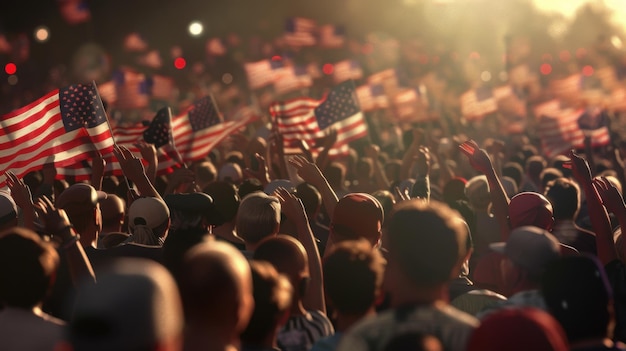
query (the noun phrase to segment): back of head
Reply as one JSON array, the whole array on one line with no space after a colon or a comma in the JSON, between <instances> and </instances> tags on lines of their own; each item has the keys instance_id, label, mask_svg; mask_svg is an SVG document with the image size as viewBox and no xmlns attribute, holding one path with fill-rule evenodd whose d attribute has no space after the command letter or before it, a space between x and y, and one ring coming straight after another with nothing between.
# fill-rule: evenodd
<instances>
[{"instance_id":1,"label":"back of head","mask_svg":"<svg viewBox=\"0 0 626 351\"><path fill-rule=\"evenodd\" d=\"M551 162L551 166L559 170L563 175L563 177L570 178L572 175L572 170L564 165L566 164L570 161L568 157L564 155L557 155Z\"/></svg>"},{"instance_id":2,"label":"back of head","mask_svg":"<svg viewBox=\"0 0 626 351\"><path fill-rule=\"evenodd\" d=\"M13 199L9 193L4 191L0 191L0 229L8 229L12 227L17 226L18 222L18 211L17 206Z\"/></svg>"},{"instance_id":3,"label":"back of head","mask_svg":"<svg viewBox=\"0 0 626 351\"><path fill-rule=\"evenodd\" d=\"M382 285L385 262L379 250L373 247L365 240L358 241L345 241L333 247L332 251L325 257L323 265L324 288L330 303L340 313L357 316L365 313L374 306Z\"/></svg>"},{"instance_id":4,"label":"back of head","mask_svg":"<svg viewBox=\"0 0 626 351\"><path fill-rule=\"evenodd\" d=\"M440 203L435 202L427 203L416 199L397 204L389 223L387 235L390 261L395 261L402 273L416 286L434 286L445 283L451 279L455 268L466 254L466 233L461 221L455 220L458 215L448 207Z\"/></svg>"},{"instance_id":5,"label":"back of head","mask_svg":"<svg viewBox=\"0 0 626 351\"><path fill-rule=\"evenodd\" d=\"M253 293L255 305L250 321L241 336L241 340L245 344L253 346L260 346L269 336L277 331L277 327L284 321L291 305L291 300L293 292L292 286L287 278L277 272L275 268L269 263L264 261L250 261L253 285Z\"/></svg>"},{"instance_id":6,"label":"back of head","mask_svg":"<svg viewBox=\"0 0 626 351\"><path fill-rule=\"evenodd\" d=\"M511 230L522 226L533 226L548 230L551 229L554 221L552 204L542 195L534 192L522 192L511 198L508 210Z\"/></svg>"},{"instance_id":7,"label":"back of head","mask_svg":"<svg viewBox=\"0 0 626 351\"><path fill-rule=\"evenodd\" d=\"M376 246L381 236L381 231L384 220L384 213L382 207L376 198L366 193L349 193L339 200L332 215L330 229L337 241L350 240L355 240L363 238L370 242L372 246Z\"/></svg>"},{"instance_id":8,"label":"back of head","mask_svg":"<svg viewBox=\"0 0 626 351\"><path fill-rule=\"evenodd\" d=\"M251 193L258 191L263 191L264 187L260 180L256 178L248 178L244 180L243 180L241 184L239 186L237 191L239 198L242 198L246 196Z\"/></svg>"},{"instance_id":9,"label":"back of head","mask_svg":"<svg viewBox=\"0 0 626 351\"><path fill-rule=\"evenodd\" d=\"M357 162L356 167L357 176L360 177L367 178L371 178L373 175L373 161L371 158L365 157L364 158L360 158Z\"/></svg>"},{"instance_id":10,"label":"back of head","mask_svg":"<svg viewBox=\"0 0 626 351\"><path fill-rule=\"evenodd\" d=\"M558 259L561 255L561 250L558 240L546 230L532 226L522 226L512 230L506 243L496 243L490 244L490 248L495 251L505 254L515 265L527 272L527 277L532 282L538 283L547 266Z\"/></svg>"},{"instance_id":11,"label":"back of head","mask_svg":"<svg viewBox=\"0 0 626 351\"><path fill-rule=\"evenodd\" d=\"M230 183L222 181L217 181L209 184L203 188L203 192L211 196L215 205L216 219L219 219L212 224L219 225L230 222L235 219L240 205L240 197L235 187Z\"/></svg>"},{"instance_id":12,"label":"back of head","mask_svg":"<svg viewBox=\"0 0 626 351\"><path fill-rule=\"evenodd\" d=\"M306 211L307 215L311 216L317 212L320 208L322 204L322 200L320 192L312 185L308 183L304 182L297 185L296 188L296 193L297 197L301 199Z\"/></svg>"},{"instance_id":13,"label":"back of head","mask_svg":"<svg viewBox=\"0 0 626 351\"><path fill-rule=\"evenodd\" d=\"M28 309L42 302L48 292L59 263L59 258L54 248L42 240L36 233L24 228L14 227L0 233L0 304L7 306L24 308Z\"/></svg>"},{"instance_id":14,"label":"back of head","mask_svg":"<svg viewBox=\"0 0 626 351\"><path fill-rule=\"evenodd\" d=\"M502 170L502 176L506 176L512 178L516 183L518 187L519 188L523 184L521 184L524 172L522 166L517 163L513 162L508 162L503 165Z\"/></svg>"},{"instance_id":15,"label":"back of head","mask_svg":"<svg viewBox=\"0 0 626 351\"><path fill-rule=\"evenodd\" d=\"M195 170L196 181L197 181L199 186L202 188L217 179L217 171L215 167L211 162L206 161L196 165Z\"/></svg>"},{"instance_id":16,"label":"back of head","mask_svg":"<svg viewBox=\"0 0 626 351\"><path fill-rule=\"evenodd\" d=\"M559 170L555 168L551 167L550 167L543 170L540 176L540 177L542 189L545 189L550 182L558 178L563 177L564 177L563 173Z\"/></svg>"},{"instance_id":17,"label":"back of head","mask_svg":"<svg viewBox=\"0 0 626 351\"><path fill-rule=\"evenodd\" d=\"M611 337L609 327L613 319L612 298L612 292L602 264L595 257L587 256L567 256L552 263L545 272L542 279L542 294L550 312L561 323L571 343L581 340Z\"/></svg>"},{"instance_id":18,"label":"back of head","mask_svg":"<svg viewBox=\"0 0 626 351\"><path fill-rule=\"evenodd\" d=\"M478 209L486 210L491 202L490 191L488 182L486 176L482 175L480 176L476 176L472 178L466 183L465 188L465 193L469 201L473 208Z\"/></svg>"},{"instance_id":19,"label":"back of head","mask_svg":"<svg viewBox=\"0 0 626 351\"><path fill-rule=\"evenodd\" d=\"M233 184L238 184L241 182L243 175L241 166L239 164L227 162L220 169L218 175L218 180L227 182Z\"/></svg>"},{"instance_id":20,"label":"back of head","mask_svg":"<svg viewBox=\"0 0 626 351\"><path fill-rule=\"evenodd\" d=\"M308 265L308 257L306 251L301 243L293 237L286 235L278 235L275 237L268 238L262 241L255 251L253 256L254 260L259 260L266 261L272 264L278 272L286 276L294 287L296 293L302 294L304 291L299 291L301 282L309 278Z\"/></svg>"},{"instance_id":21,"label":"back of head","mask_svg":"<svg viewBox=\"0 0 626 351\"><path fill-rule=\"evenodd\" d=\"M323 172L329 183L333 188L338 188L343 187L343 182L345 178L346 174L346 168L341 164L337 162L333 162L325 168Z\"/></svg>"},{"instance_id":22,"label":"back of head","mask_svg":"<svg viewBox=\"0 0 626 351\"><path fill-rule=\"evenodd\" d=\"M256 244L267 237L277 234L280 222L280 216L281 206L279 201L276 197L260 192L256 192L248 195L241 201L235 222L237 234L240 237L248 244Z\"/></svg>"},{"instance_id":23,"label":"back of head","mask_svg":"<svg viewBox=\"0 0 626 351\"><path fill-rule=\"evenodd\" d=\"M533 308L511 308L497 311L489 315L481 321L481 325L472 333L467 347L467 351L498 351L502 350L519 351L535 350L548 351L565 351L569 349L565 334L557 321L547 313L541 310Z\"/></svg>"},{"instance_id":24,"label":"back of head","mask_svg":"<svg viewBox=\"0 0 626 351\"><path fill-rule=\"evenodd\" d=\"M569 220L574 219L579 209L580 197L580 191L577 184L566 178L558 178L547 184L545 192L545 196L551 203L553 207L553 214L555 219L560 220L558 219Z\"/></svg>"},{"instance_id":25,"label":"back of head","mask_svg":"<svg viewBox=\"0 0 626 351\"><path fill-rule=\"evenodd\" d=\"M396 202L394 195L390 191L384 190L379 190L371 194L373 197L377 199L383 208L384 218L387 218L391 213ZM382 224L385 225L385 223Z\"/></svg>"},{"instance_id":26,"label":"back of head","mask_svg":"<svg viewBox=\"0 0 626 351\"><path fill-rule=\"evenodd\" d=\"M113 194L108 194L106 199L99 200L102 216L103 226L107 226L114 225L119 223L120 219L123 220L125 213L125 201L118 196Z\"/></svg>"},{"instance_id":27,"label":"back of head","mask_svg":"<svg viewBox=\"0 0 626 351\"><path fill-rule=\"evenodd\" d=\"M96 191L96 189L90 185L83 183L77 183L72 185L60 194L57 198L55 203L57 208L64 209L77 232L85 236L85 230L91 225L95 224L97 214L94 212L98 205L99 200L106 198L106 193Z\"/></svg>"},{"instance_id":28,"label":"back of head","mask_svg":"<svg viewBox=\"0 0 626 351\"><path fill-rule=\"evenodd\" d=\"M547 165L546 160L542 156L537 155L529 157L526 163L526 171L531 178L535 179L539 178L541 173Z\"/></svg>"},{"instance_id":29,"label":"back of head","mask_svg":"<svg viewBox=\"0 0 626 351\"><path fill-rule=\"evenodd\" d=\"M167 271L160 265L151 261L139 259L119 259L98 276L98 283L89 282L80 287L75 301L73 314L68 329L69 339L75 351L88 350L145 350L171 347L175 350L181 348L180 342L182 335L183 320L179 294L175 282Z\"/></svg>"},{"instance_id":30,"label":"back of head","mask_svg":"<svg viewBox=\"0 0 626 351\"><path fill-rule=\"evenodd\" d=\"M251 275L249 265L241 252L228 243L213 241L207 241L194 246L185 256L179 274L178 281L186 319L188 323L208 326L228 333L241 332L249 320L253 305Z\"/></svg>"},{"instance_id":31,"label":"back of head","mask_svg":"<svg viewBox=\"0 0 626 351\"><path fill-rule=\"evenodd\" d=\"M167 235L170 221L170 212L168 207L164 201L160 199L152 197L143 197L135 200L130 206L128 212L128 219L131 236L129 240L136 243L148 245L162 245L164 239Z\"/></svg>"}]
</instances>

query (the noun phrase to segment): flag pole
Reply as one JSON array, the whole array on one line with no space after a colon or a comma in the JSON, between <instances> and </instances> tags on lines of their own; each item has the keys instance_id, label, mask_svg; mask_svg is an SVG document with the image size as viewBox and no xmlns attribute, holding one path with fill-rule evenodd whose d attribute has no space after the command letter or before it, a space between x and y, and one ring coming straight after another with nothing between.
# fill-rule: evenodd
<instances>
[{"instance_id":1,"label":"flag pole","mask_svg":"<svg viewBox=\"0 0 626 351\"><path fill-rule=\"evenodd\" d=\"M92 85L97 95L99 104L102 109L104 115L107 123L107 126L111 135L115 149L119 149L119 147L116 142L115 137L110 124L108 114L105 108L98 90L95 80L92 80ZM134 194L131 191L131 186L130 182L126 176L127 175L123 175L124 180L128 188L130 194Z\"/></svg>"},{"instance_id":2,"label":"flag pole","mask_svg":"<svg viewBox=\"0 0 626 351\"><path fill-rule=\"evenodd\" d=\"M167 109L168 123L169 127L168 131L169 135L168 139L168 143L172 148L177 162L181 164L184 168L188 168L182 157L176 147L172 132L172 112L170 107L168 105Z\"/></svg>"}]
</instances>

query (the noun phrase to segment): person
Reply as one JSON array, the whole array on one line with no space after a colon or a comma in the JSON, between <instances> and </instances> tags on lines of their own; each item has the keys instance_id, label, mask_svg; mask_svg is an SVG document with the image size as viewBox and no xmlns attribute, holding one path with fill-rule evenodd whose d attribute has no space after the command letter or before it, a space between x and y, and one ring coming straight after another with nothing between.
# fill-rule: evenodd
<instances>
[{"instance_id":1,"label":"person","mask_svg":"<svg viewBox=\"0 0 626 351\"><path fill-rule=\"evenodd\" d=\"M241 201L235 221L235 228L238 237L244 240L247 254L249 255L254 252L259 243L264 239L278 234L280 223L281 204L277 198L261 192L254 192L247 196Z\"/></svg>"},{"instance_id":2,"label":"person","mask_svg":"<svg viewBox=\"0 0 626 351\"><path fill-rule=\"evenodd\" d=\"M15 202L12 198L10 194L4 191L0 191L0 231L3 231L9 229L18 225L18 208Z\"/></svg>"},{"instance_id":3,"label":"person","mask_svg":"<svg viewBox=\"0 0 626 351\"><path fill-rule=\"evenodd\" d=\"M99 202L102 215L102 230L100 234L98 246L100 247L100 244L105 236L109 233L118 233L123 232L123 228L125 220L126 211L126 206L125 201L116 195L107 193L107 197Z\"/></svg>"},{"instance_id":4,"label":"person","mask_svg":"<svg viewBox=\"0 0 626 351\"><path fill-rule=\"evenodd\" d=\"M471 333L479 324L477 319L448 305L446 299L449 281L460 272L460 268L466 257L466 244L461 221L453 219L459 216L446 206L435 201L427 203L419 199L413 199L397 204L387 226L388 245L387 266L385 272L385 286L391 297L391 310L384 311L374 318L365 319L353 327L343 336L338 348L339 351L382 350L400 332L418 332L431 333L440 340L446 350L463 350Z\"/></svg>"},{"instance_id":5,"label":"person","mask_svg":"<svg viewBox=\"0 0 626 351\"><path fill-rule=\"evenodd\" d=\"M501 271L504 290L507 292L508 299L492 306L480 312L477 317L483 318L488 314L499 309L506 308L535 307L546 311L547 307L539 289L542 275L548 265L556 260L561 256L560 247L557 239L547 231L533 226L524 226L513 229L507 242L494 243L490 245L491 249L505 256L501 266Z\"/></svg>"},{"instance_id":6,"label":"person","mask_svg":"<svg viewBox=\"0 0 626 351\"><path fill-rule=\"evenodd\" d=\"M541 351L568 351L569 347L565 333L557 321L545 311L535 308L527 307L518 309L507 309L496 312L481 321L481 325L473 333L467 345L467 351L499 351L503 350L518 351L534 350Z\"/></svg>"},{"instance_id":7,"label":"person","mask_svg":"<svg viewBox=\"0 0 626 351\"><path fill-rule=\"evenodd\" d=\"M199 350L218 351L235 350L240 341L240 336L248 323L254 307L254 300L252 290L252 280L249 264L239 250L227 243L211 240L200 243L189 250L183 259L182 268L178 273L177 280L181 295L185 317L184 348L190 351Z\"/></svg>"},{"instance_id":8,"label":"person","mask_svg":"<svg viewBox=\"0 0 626 351\"><path fill-rule=\"evenodd\" d=\"M241 335L242 351L273 351L277 350L277 336L280 329L288 320L290 311L293 288L285 276L278 273L274 267L269 263L264 261L258 261L252 260L250 264L252 275L254 303L254 309L248 325Z\"/></svg>"},{"instance_id":9,"label":"person","mask_svg":"<svg viewBox=\"0 0 626 351\"><path fill-rule=\"evenodd\" d=\"M13 227L0 233L0 304L3 308L0 312L0 342L2 350L12 351L23 350L52 350L56 344L62 340L65 323L43 312L41 306L51 287L59 264L59 256L50 243L44 242L36 233L24 228Z\"/></svg>"},{"instance_id":10,"label":"person","mask_svg":"<svg viewBox=\"0 0 626 351\"><path fill-rule=\"evenodd\" d=\"M334 209L330 225L330 239L326 249L329 250L333 244L348 240L357 240L364 237L373 247L378 247L381 245L382 233L382 228L384 220L384 212L382 206L376 198L366 193L349 193L339 200Z\"/></svg>"},{"instance_id":11,"label":"person","mask_svg":"<svg viewBox=\"0 0 626 351\"><path fill-rule=\"evenodd\" d=\"M64 210L67 214L74 228L80 235L81 243L89 255L95 248L99 235L102 229L102 219L99 202L107 197L106 193L96 190L93 186L83 183L77 183L72 185L60 194L56 199L56 207Z\"/></svg>"},{"instance_id":12,"label":"person","mask_svg":"<svg viewBox=\"0 0 626 351\"><path fill-rule=\"evenodd\" d=\"M203 188L203 192L209 195L213 200L216 205L213 211L217 220L212 223L214 225L212 232L218 240L223 240L232 244L240 250L245 250L245 243L237 234L235 228L235 221L240 203L240 197L235 187L229 183L221 181L214 181Z\"/></svg>"},{"instance_id":13,"label":"person","mask_svg":"<svg viewBox=\"0 0 626 351\"><path fill-rule=\"evenodd\" d=\"M382 290L383 275L386 262L378 249L374 248L364 239L352 241L345 241L337 244L329 254L325 257L323 265L324 271L324 286L329 305L333 308L336 316L336 330L334 335L318 340L313 346L312 351L328 351L335 350L343 333L364 318L376 315L376 304L383 297Z\"/></svg>"},{"instance_id":14,"label":"person","mask_svg":"<svg viewBox=\"0 0 626 351\"><path fill-rule=\"evenodd\" d=\"M577 184L566 178L558 178L548 184L545 193L546 198L551 202L553 209L555 222L552 229L551 233L562 243L573 247L582 253L587 253L593 255L597 255L595 234L578 226L575 222L580 209L580 190Z\"/></svg>"},{"instance_id":15,"label":"person","mask_svg":"<svg viewBox=\"0 0 626 351\"><path fill-rule=\"evenodd\" d=\"M175 281L165 268L153 261L137 258L124 258L114 262L98 276L98 282L85 283L80 286L73 308L72 316L67 329L67 342L59 347L58 351L81 351L118 350L122 351L149 350L178 351L182 350L183 315L179 293Z\"/></svg>"},{"instance_id":16,"label":"person","mask_svg":"<svg viewBox=\"0 0 626 351\"><path fill-rule=\"evenodd\" d=\"M548 267L541 281L541 290L549 311L561 325L566 333L572 350L619 350L612 340L612 332L611 327L615 321L612 291L604 269L598 259L592 256L571 256L564 257L553 263Z\"/></svg>"},{"instance_id":17,"label":"person","mask_svg":"<svg viewBox=\"0 0 626 351\"><path fill-rule=\"evenodd\" d=\"M278 346L283 351L290 351L309 350L317 340L331 335L335 332L332 324L320 306L309 307L303 303L307 295L318 293L313 288L315 282L311 280L309 265L309 258L303 245L293 237L285 235L280 235L267 238L260 243L254 253L253 259L266 261L272 264L278 272L285 275L289 280L294 289L290 311L290 318L278 334Z\"/></svg>"}]
</instances>

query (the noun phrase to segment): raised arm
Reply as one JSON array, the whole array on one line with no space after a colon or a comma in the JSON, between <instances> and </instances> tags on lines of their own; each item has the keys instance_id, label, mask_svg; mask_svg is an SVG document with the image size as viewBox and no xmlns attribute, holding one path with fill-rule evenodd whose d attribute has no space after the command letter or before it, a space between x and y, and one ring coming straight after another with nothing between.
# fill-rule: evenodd
<instances>
[{"instance_id":1,"label":"raised arm","mask_svg":"<svg viewBox=\"0 0 626 351\"><path fill-rule=\"evenodd\" d=\"M119 162L125 176L135 184L141 196L149 196L161 199L160 195L154 187L146 175L142 162L137 157L133 155L131 151L123 146L115 147L114 153Z\"/></svg>"},{"instance_id":2,"label":"raised arm","mask_svg":"<svg viewBox=\"0 0 626 351\"><path fill-rule=\"evenodd\" d=\"M604 206L602 205L601 200L593 185L592 180L591 171L588 164L585 159L571 151L570 154L571 163L568 164L572 169L573 176L582 188L586 198L589 214L591 220L592 228L595 234L598 257L604 265L618 258L613 240L612 231L608 214Z\"/></svg>"},{"instance_id":3,"label":"raised arm","mask_svg":"<svg viewBox=\"0 0 626 351\"><path fill-rule=\"evenodd\" d=\"M94 157L92 161L92 166L91 185L97 190L102 190L102 182L104 174L104 171L106 163L99 151L96 151Z\"/></svg>"},{"instance_id":4,"label":"raised arm","mask_svg":"<svg viewBox=\"0 0 626 351\"><path fill-rule=\"evenodd\" d=\"M80 242L80 237L74 230L64 210L55 208L51 200L45 197L41 197L37 202L36 209L44 225L45 229L51 236L60 238L60 246L66 256L73 284L77 286L87 279L95 281L95 275L90 262Z\"/></svg>"},{"instance_id":5,"label":"raised arm","mask_svg":"<svg viewBox=\"0 0 626 351\"><path fill-rule=\"evenodd\" d=\"M380 151L378 146L374 144L370 144L365 147L365 153L368 157L372 159L373 168L376 181L378 188L382 190L389 190L390 184L380 163L379 156Z\"/></svg>"},{"instance_id":6,"label":"raised arm","mask_svg":"<svg viewBox=\"0 0 626 351\"><path fill-rule=\"evenodd\" d=\"M507 241L510 231L508 216L508 208L510 200L507 195L504 189L488 154L486 150L480 149L475 141L470 140L463 143L459 146L461 151L467 156L469 161L473 168L486 176L489 184L491 201L494 214L499 223L502 241Z\"/></svg>"},{"instance_id":7,"label":"raised arm","mask_svg":"<svg viewBox=\"0 0 626 351\"><path fill-rule=\"evenodd\" d=\"M36 215L31 193L29 188L22 180L17 178L15 174L10 171L6 173L6 179L7 185L10 190L11 196L15 203L21 210L23 223L25 227L34 231L36 230L35 223Z\"/></svg>"},{"instance_id":8,"label":"raised arm","mask_svg":"<svg viewBox=\"0 0 626 351\"><path fill-rule=\"evenodd\" d=\"M296 168L298 175L306 182L316 187L322 196L323 203L329 216L331 218L338 200L337 196L325 177L320 170L315 164L308 161L303 156L295 156L289 159L289 163Z\"/></svg>"},{"instance_id":9,"label":"raised arm","mask_svg":"<svg viewBox=\"0 0 626 351\"><path fill-rule=\"evenodd\" d=\"M333 129L323 138L322 145L322 149L317 158L315 162L317 166L321 169L325 169L328 165L329 161L329 153L331 149L335 144L337 140L337 131Z\"/></svg>"},{"instance_id":10,"label":"raised arm","mask_svg":"<svg viewBox=\"0 0 626 351\"><path fill-rule=\"evenodd\" d=\"M608 212L614 214L618 220L621 228L626 228L626 207L621 193L607 178L603 177L593 179L593 184L601 199L603 204ZM616 249L620 255L622 261L626 261L626 245L624 245L624 240L622 237L622 242L620 247L616 247Z\"/></svg>"},{"instance_id":11,"label":"raised arm","mask_svg":"<svg viewBox=\"0 0 626 351\"><path fill-rule=\"evenodd\" d=\"M298 239L302 244L307 252L310 278L310 284L303 302L306 309L313 310L318 310L326 313L326 308L324 294L321 260L317 245L313 234L303 205L300 199L283 188L278 188L274 194L280 200L282 210L289 219L296 224Z\"/></svg>"},{"instance_id":12,"label":"raised arm","mask_svg":"<svg viewBox=\"0 0 626 351\"><path fill-rule=\"evenodd\" d=\"M142 157L148 164L145 172L148 179L153 185L155 181L157 173L158 162L157 151L154 145L144 142L146 141L142 141L134 145L138 148Z\"/></svg>"}]
</instances>

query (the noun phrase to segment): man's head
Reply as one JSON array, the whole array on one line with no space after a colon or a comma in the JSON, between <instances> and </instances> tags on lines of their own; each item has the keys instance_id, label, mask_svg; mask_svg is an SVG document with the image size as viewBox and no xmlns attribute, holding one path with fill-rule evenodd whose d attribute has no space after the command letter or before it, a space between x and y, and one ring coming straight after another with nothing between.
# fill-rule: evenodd
<instances>
[{"instance_id":1,"label":"man's head","mask_svg":"<svg viewBox=\"0 0 626 351\"><path fill-rule=\"evenodd\" d=\"M545 230L534 226L523 226L512 230L508 239L506 242L496 243L490 244L490 248L494 251L504 254L513 265L502 271L505 284L517 284L523 281L533 283L539 283L542 275L548 265L556 260L560 257L560 248L558 240L551 234Z\"/></svg>"},{"instance_id":2,"label":"man's head","mask_svg":"<svg viewBox=\"0 0 626 351\"><path fill-rule=\"evenodd\" d=\"M381 232L384 219L384 214L383 209L378 200L369 194L363 193L350 193L341 198L336 206L331 220L330 229L332 234L336 241L355 240L362 238L366 239L373 246L377 246L381 238Z\"/></svg>"},{"instance_id":3,"label":"man's head","mask_svg":"<svg viewBox=\"0 0 626 351\"><path fill-rule=\"evenodd\" d=\"M58 196L56 200L56 208L64 209L76 231L81 235L81 241L84 245L90 245L93 241L97 239L98 234L101 230L101 214L98 202L106 198L106 193L98 191L90 185L83 183L76 183L69 187Z\"/></svg>"},{"instance_id":4,"label":"man's head","mask_svg":"<svg viewBox=\"0 0 626 351\"><path fill-rule=\"evenodd\" d=\"M322 200L320 192L312 185L308 183L304 182L296 186L296 193L297 197L301 199L304 206L309 219L313 219L320 209L322 204Z\"/></svg>"},{"instance_id":5,"label":"man's head","mask_svg":"<svg viewBox=\"0 0 626 351\"><path fill-rule=\"evenodd\" d=\"M310 275L308 268L308 256L305 249L301 243L293 237L286 235L278 235L275 237L267 238L261 242L254 253L253 259L258 260L267 261L273 265L279 273L283 274L287 277L294 288L294 296L292 303L298 302L305 294Z\"/></svg>"},{"instance_id":6,"label":"man's head","mask_svg":"<svg viewBox=\"0 0 626 351\"><path fill-rule=\"evenodd\" d=\"M557 220L573 220L578 212L580 203L580 191L577 184L567 178L558 178L547 184L545 192L545 196L551 203L553 207L554 218Z\"/></svg>"},{"instance_id":7,"label":"man's head","mask_svg":"<svg viewBox=\"0 0 626 351\"><path fill-rule=\"evenodd\" d=\"M523 226L533 226L548 230L551 230L554 222L552 205L543 195L533 192L522 192L511 198L508 211L511 230Z\"/></svg>"},{"instance_id":8,"label":"man's head","mask_svg":"<svg viewBox=\"0 0 626 351\"><path fill-rule=\"evenodd\" d=\"M386 272L416 287L436 287L446 283L459 272L462 263L466 255L466 229L457 218L459 215L443 204L436 202L426 203L420 200L416 199L397 204L389 222L387 234L389 255L388 259L389 263Z\"/></svg>"},{"instance_id":9,"label":"man's head","mask_svg":"<svg viewBox=\"0 0 626 351\"><path fill-rule=\"evenodd\" d=\"M252 346L262 346L269 336L273 336L283 324L288 320L291 303L293 289L287 278L277 272L275 268L269 263L264 261L250 261L252 275L253 287L253 292L255 304L253 312L247 327L241 335L241 339L242 343Z\"/></svg>"},{"instance_id":10,"label":"man's head","mask_svg":"<svg viewBox=\"0 0 626 351\"><path fill-rule=\"evenodd\" d=\"M205 327L209 332L221 333L228 338L236 338L243 331L249 320L254 304L252 293L252 281L249 264L239 250L227 243L215 241L206 241L195 246L185 255L179 274L178 280L187 324Z\"/></svg>"},{"instance_id":11,"label":"man's head","mask_svg":"<svg viewBox=\"0 0 626 351\"><path fill-rule=\"evenodd\" d=\"M161 245L163 240L167 237L170 221L170 212L165 202L159 198L151 197L145 197L134 200L129 208L128 213L128 220L129 230L132 235L131 240L136 243L148 245Z\"/></svg>"},{"instance_id":12,"label":"man's head","mask_svg":"<svg viewBox=\"0 0 626 351\"><path fill-rule=\"evenodd\" d=\"M240 237L249 245L255 246L262 240L268 237L276 235L279 229L281 206L279 200L275 197L260 192L256 192L248 195L241 201L235 222L237 234Z\"/></svg>"},{"instance_id":13,"label":"man's head","mask_svg":"<svg viewBox=\"0 0 626 351\"><path fill-rule=\"evenodd\" d=\"M364 314L375 305L376 300L380 295L385 265L385 261L378 249L372 247L366 240L362 239L358 241L345 241L334 246L332 251L325 257L323 265L324 288L329 302L339 313L357 316Z\"/></svg>"},{"instance_id":14,"label":"man's head","mask_svg":"<svg viewBox=\"0 0 626 351\"><path fill-rule=\"evenodd\" d=\"M7 306L24 308L29 309L41 303L49 290L56 272L59 262L59 258L54 248L42 240L36 233L24 228L14 227L0 233L0 304Z\"/></svg>"},{"instance_id":15,"label":"man's head","mask_svg":"<svg viewBox=\"0 0 626 351\"><path fill-rule=\"evenodd\" d=\"M490 191L488 182L486 176L482 175L480 176L476 176L470 179L465 185L465 193L471 205L474 209L481 210L486 210L491 202Z\"/></svg>"},{"instance_id":16,"label":"man's head","mask_svg":"<svg viewBox=\"0 0 626 351\"><path fill-rule=\"evenodd\" d=\"M0 230L5 230L14 227L18 225L18 210L16 204L9 193L4 191L0 191Z\"/></svg>"},{"instance_id":17,"label":"man's head","mask_svg":"<svg viewBox=\"0 0 626 351\"><path fill-rule=\"evenodd\" d=\"M611 336L612 330L609 330L614 318L612 290L608 282L604 268L597 258L589 256L566 256L552 263L547 269L542 279L541 291L550 313L561 323L571 343L588 339L602 339Z\"/></svg>"},{"instance_id":18,"label":"man's head","mask_svg":"<svg viewBox=\"0 0 626 351\"><path fill-rule=\"evenodd\" d=\"M215 219L210 223L218 226L233 221L236 217L240 203L240 198L236 188L231 183L220 181L215 181L203 188L203 192L209 195L213 200L214 205L214 210L212 214L207 214L207 217L212 217Z\"/></svg>"},{"instance_id":19,"label":"man's head","mask_svg":"<svg viewBox=\"0 0 626 351\"><path fill-rule=\"evenodd\" d=\"M127 258L116 261L103 272L99 274L97 284L93 282L87 283L80 287L75 301L73 314L68 327L68 338L74 351L89 350L173 350L181 350L183 318L179 293L175 282L166 269L160 265L148 260Z\"/></svg>"},{"instance_id":20,"label":"man's head","mask_svg":"<svg viewBox=\"0 0 626 351\"><path fill-rule=\"evenodd\" d=\"M120 232L124 221L125 211L125 201L116 195L112 194L107 194L106 198L99 201L99 203L102 215L102 224L104 232L109 231Z\"/></svg>"}]
</instances>

